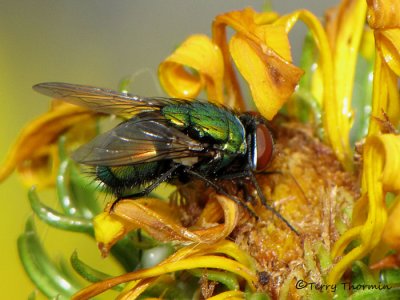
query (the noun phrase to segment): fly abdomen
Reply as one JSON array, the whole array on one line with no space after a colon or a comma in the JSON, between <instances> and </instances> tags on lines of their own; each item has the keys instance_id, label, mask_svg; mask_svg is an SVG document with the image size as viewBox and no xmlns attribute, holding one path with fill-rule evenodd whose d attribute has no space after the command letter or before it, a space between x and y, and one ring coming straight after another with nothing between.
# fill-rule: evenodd
<instances>
[{"instance_id":1,"label":"fly abdomen","mask_svg":"<svg viewBox=\"0 0 400 300\"><path fill-rule=\"evenodd\" d=\"M168 168L169 163L165 162L150 162L133 165L110 167L111 166L96 166L96 177L113 193L121 196L129 192L131 189L140 187L151 182L165 172Z\"/></svg>"}]
</instances>

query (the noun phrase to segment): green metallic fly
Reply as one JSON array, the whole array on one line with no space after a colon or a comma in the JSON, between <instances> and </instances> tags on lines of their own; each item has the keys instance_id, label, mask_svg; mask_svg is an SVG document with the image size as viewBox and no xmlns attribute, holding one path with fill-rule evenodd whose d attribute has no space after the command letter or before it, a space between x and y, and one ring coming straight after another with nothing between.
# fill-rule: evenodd
<instances>
[{"instance_id":1,"label":"green metallic fly","mask_svg":"<svg viewBox=\"0 0 400 300\"><path fill-rule=\"evenodd\" d=\"M259 116L248 113L238 115L231 110L208 102L192 101L181 99L156 97L146 98L95 87L55 82L38 84L33 87L38 92L97 112L121 116L127 119L111 130L100 135L74 152L73 159L78 163L95 167L96 178L117 196L117 201L123 197L136 198L146 196L161 183L175 179L186 181L197 178L214 188L217 193L224 195L244 207L252 216L256 217L255 213L242 201L235 196L228 194L219 183L220 180L232 180L238 182L244 179L249 179L256 190L263 205L277 216L293 231L298 234L288 221L269 205L253 173L265 170L273 156L273 139L266 120ZM134 194L127 194L131 189L140 187L141 191Z\"/></svg>"}]
</instances>

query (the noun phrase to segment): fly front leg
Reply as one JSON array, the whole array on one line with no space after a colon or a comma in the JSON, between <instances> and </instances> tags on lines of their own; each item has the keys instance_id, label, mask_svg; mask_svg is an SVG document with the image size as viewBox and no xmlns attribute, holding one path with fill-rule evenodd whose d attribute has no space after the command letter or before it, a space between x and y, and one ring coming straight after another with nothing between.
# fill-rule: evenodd
<instances>
[{"instance_id":1,"label":"fly front leg","mask_svg":"<svg viewBox=\"0 0 400 300\"><path fill-rule=\"evenodd\" d=\"M207 178L203 175L188 168L184 171L188 174L201 180L213 188L217 193L225 196L233 201L242 207L249 213L252 218L253 216L256 220L260 219L258 217L253 210L251 210L249 206L245 203L235 196L228 193L220 186L214 181Z\"/></svg>"}]
</instances>

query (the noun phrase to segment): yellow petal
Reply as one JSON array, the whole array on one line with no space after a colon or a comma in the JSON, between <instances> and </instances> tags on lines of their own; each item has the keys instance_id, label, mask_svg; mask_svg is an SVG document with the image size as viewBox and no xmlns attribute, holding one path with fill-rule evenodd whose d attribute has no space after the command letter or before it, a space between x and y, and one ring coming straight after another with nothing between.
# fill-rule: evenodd
<instances>
[{"instance_id":1,"label":"yellow petal","mask_svg":"<svg viewBox=\"0 0 400 300\"><path fill-rule=\"evenodd\" d=\"M218 47L205 35L192 35L187 39L165 60L159 65L159 78L162 85L165 90L170 96L180 98L196 98L203 88L207 90L208 98L212 101L216 101L223 104L223 79L224 69L222 55ZM196 72L190 72L187 68L190 68Z\"/></svg>"},{"instance_id":2,"label":"yellow petal","mask_svg":"<svg viewBox=\"0 0 400 300\"><path fill-rule=\"evenodd\" d=\"M380 55L381 54L385 62L397 76L400 76L400 29L396 28L397 29L393 29L378 31L374 34L377 42L379 51L381 51Z\"/></svg>"},{"instance_id":3,"label":"yellow petal","mask_svg":"<svg viewBox=\"0 0 400 300\"><path fill-rule=\"evenodd\" d=\"M211 300L223 300L227 299L231 300L242 299L246 299L245 294L244 292L240 291L227 291L208 298L206 299Z\"/></svg>"},{"instance_id":4,"label":"yellow petal","mask_svg":"<svg viewBox=\"0 0 400 300\"><path fill-rule=\"evenodd\" d=\"M138 227L143 228L146 232L159 241L185 241L200 242L200 238L181 225L172 206L155 198L143 198L135 200L120 200L113 208L112 215L124 220L124 223L130 224L134 227Z\"/></svg>"},{"instance_id":5,"label":"yellow petal","mask_svg":"<svg viewBox=\"0 0 400 300\"><path fill-rule=\"evenodd\" d=\"M286 30L290 31L294 24L299 20L303 21L310 31L314 38L319 51L319 58L318 67L321 71L314 73L321 78L314 82L321 82L320 87L323 90L318 90L317 99L321 97L324 114L323 115L323 123L326 141L331 145L336 155L343 165L349 169L351 168L352 156L347 142L348 136L342 133L349 125L348 107L349 103L344 101L336 96L336 90L333 54L329 44L327 35L318 19L311 13L306 10L300 10L281 17L275 23L285 24Z\"/></svg>"},{"instance_id":6,"label":"yellow petal","mask_svg":"<svg viewBox=\"0 0 400 300\"><path fill-rule=\"evenodd\" d=\"M112 245L113 245L128 232L127 224L118 218L110 216L108 212L103 212L95 217L93 220L93 224L95 233L95 238L97 242L103 257L107 256L110 249Z\"/></svg>"},{"instance_id":7,"label":"yellow petal","mask_svg":"<svg viewBox=\"0 0 400 300\"><path fill-rule=\"evenodd\" d=\"M382 240L393 249L400 250L400 221L399 223L400 215L400 196L398 195L395 201L395 204L389 216L384 230L382 236Z\"/></svg>"},{"instance_id":8,"label":"yellow petal","mask_svg":"<svg viewBox=\"0 0 400 300\"><path fill-rule=\"evenodd\" d=\"M34 184L43 185L43 177L39 173L53 174L51 158L49 158L50 153L54 153L49 147L57 142L57 139L60 135L73 126L88 119L93 116L93 112L91 112L86 109L71 105L57 105L52 111L46 113L30 123L23 129L15 143L7 155L5 163L0 167L0 182L6 178L19 166L27 175L25 182L30 185ZM37 172L39 177L34 177Z\"/></svg>"},{"instance_id":9,"label":"yellow petal","mask_svg":"<svg viewBox=\"0 0 400 300\"><path fill-rule=\"evenodd\" d=\"M327 27L328 38L330 40L333 56L334 77L336 102L337 102L336 108L337 120L339 126L338 130L340 133L340 142L348 163L350 165L352 155L349 136L352 124L353 114L351 107L357 59L364 27L367 7L365 1L360 1L349 0L342 1L334 16L328 18Z\"/></svg>"},{"instance_id":10,"label":"yellow petal","mask_svg":"<svg viewBox=\"0 0 400 300\"><path fill-rule=\"evenodd\" d=\"M396 27L400 27L400 19L399 15L400 7L400 2L395 0L394 1L390 0L367 0L368 8L368 22L371 28L376 29L387 29Z\"/></svg>"},{"instance_id":11,"label":"yellow petal","mask_svg":"<svg viewBox=\"0 0 400 300\"><path fill-rule=\"evenodd\" d=\"M236 64L239 71L248 83L255 103L260 113L267 119L272 119L293 92L298 81L303 72L293 65L289 64L273 51L269 48L265 48L244 36L240 34L236 34L232 38L229 44L230 52Z\"/></svg>"},{"instance_id":12,"label":"yellow petal","mask_svg":"<svg viewBox=\"0 0 400 300\"><path fill-rule=\"evenodd\" d=\"M381 147L384 149L380 149L380 152L383 157L384 161L384 168L382 176L382 180L385 191L394 191L399 192L400 190L400 136L392 134L385 134L380 136L373 142L377 144L376 147Z\"/></svg>"},{"instance_id":13,"label":"yellow petal","mask_svg":"<svg viewBox=\"0 0 400 300\"><path fill-rule=\"evenodd\" d=\"M238 275L246 280L251 290L255 292L255 282L257 282L257 278L255 274L240 263L230 259L218 256L208 255L204 256L199 256L186 258L181 260L169 263L163 263L152 268L140 270L102 281L103 282L96 283L80 291L71 298L76 300L81 299L87 299L103 292L119 284L135 280L159 276L163 274L184 270L200 268L215 268L228 271Z\"/></svg>"},{"instance_id":14,"label":"yellow petal","mask_svg":"<svg viewBox=\"0 0 400 300\"><path fill-rule=\"evenodd\" d=\"M220 48L223 57L224 67L224 82L227 95L227 98L224 103L229 107L234 107L240 111L246 110L246 105L242 95L240 86L236 74L235 70L232 64L227 38L226 26L229 26L236 31L241 32L248 32L248 27L253 27L250 30L254 29L254 22L253 22L255 13L253 9L247 8L241 11L234 11L218 15L215 19L212 25L212 35L214 43ZM246 24L250 24L247 27Z\"/></svg>"},{"instance_id":15,"label":"yellow petal","mask_svg":"<svg viewBox=\"0 0 400 300\"><path fill-rule=\"evenodd\" d=\"M290 47L285 26L278 24L264 24L261 22L269 22L276 19L276 14L259 14L250 8L247 8L241 11L235 11L224 14L217 17L213 24L213 37L223 53L226 70L226 77L231 82L226 84L229 92L229 87L234 90L233 94L237 97L236 102L240 102L240 90L229 59L229 53L235 62L239 71L248 83L255 103L260 113L268 119L272 119L273 117L293 92L298 81L303 72L291 63ZM226 26L230 26L237 32L229 42L229 52L228 49L226 39Z\"/></svg>"},{"instance_id":16,"label":"yellow petal","mask_svg":"<svg viewBox=\"0 0 400 300\"><path fill-rule=\"evenodd\" d=\"M224 214L224 224L211 224L207 221L203 223L206 227L192 229L184 227L180 223L174 207L158 199L150 198L143 198L135 200L126 199L122 200L115 204L112 211L108 211L111 219L100 217L95 227L95 231L99 230L99 236L96 232L96 238L97 242L101 243L101 249L103 253L107 252L112 246L128 232L137 228L141 228L154 238L160 241L172 241L184 243L192 242L197 243L213 243L226 237L232 232L236 225L238 220L238 208L237 204L225 197L218 195L214 197L218 202ZM108 224L110 220L121 224L123 228L118 230L107 230Z\"/></svg>"},{"instance_id":17,"label":"yellow petal","mask_svg":"<svg viewBox=\"0 0 400 300\"><path fill-rule=\"evenodd\" d=\"M398 175L400 172L400 141L399 137L393 134L385 134L383 135L373 135L368 137L364 146L363 156L364 160L362 183L364 193L361 199L368 197L368 212L364 221L363 225L352 228L341 237L336 243L332 252L332 256L336 257L342 254L344 250L350 242L358 237L360 240L360 245L354 248L341 259L332 269L328 277L328 284L336 284L344 272L355 260L363 258L366 255L379 243L387 220L387 210L385 204L385 192L390 191L400 191L400 180ZM393 244L397 243L400 233L396 231L396 228L391 228L386 230L386 237L393 238L397 237L397 240L393 240ZM357 215L359 211L355 211L355 219L361 219Z\"/></svg>"},{"instance_id":18,"label":"yellow petal","mask_svg":"<svg viewBox=\"0 0 400 300\"><path fill-rule=\"evenodd\" d=\"M400 100L398 90L398 78L396 75L383 60L382 55L376 55L374 67L373 92L372 99L372 104L371 119L369 124L368 135L373 135L380 132L380 123L373 118L381 115L382 111L386 112L391 122L396 126L400 119Z\"/></svg>"},{"instance_id":19,"label":"yellow petal","mask_svg":"<svg viewBox=\"0 0 400 300\"><path fill-rule=\"evenodd\" d=\"M236 226L238 221L238 205L234 202L226 197L219 195L214 196L218 201L224 213L224 219L225 221L223 225L218 225L213 227L200 230L193 231L194 233L202 238L202 242L213 243L219 240L226 238L233 230Z\"/></svg>"}]
</instances>

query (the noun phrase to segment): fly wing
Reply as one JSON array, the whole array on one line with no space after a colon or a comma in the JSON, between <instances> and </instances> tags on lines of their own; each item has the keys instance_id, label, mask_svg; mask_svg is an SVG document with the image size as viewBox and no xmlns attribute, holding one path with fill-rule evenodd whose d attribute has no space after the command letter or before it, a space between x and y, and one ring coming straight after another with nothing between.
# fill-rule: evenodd
<instances>
[{"instance_id":1,"label":"fly wing","mask_svg":"<svg viewBox=\"0 0 400 300\"><path fill-rule=\"evenodd\" d=\"M151 113L143 113L133 118L122 123L113 129L97 137L74 152L73 159L79 163L94 166L117 166L137 164L168 159L181 159L205 155L209 155L204 150L206 145L192 139L177 129L169 126L164 118L156 111Z\"/></svg>"},{"instance_id":2,"label":"fly wing","mask_svg":"<svg viewBox=\"0 0 400 300\"><path fill-rule=\"evenodd\" d=\"M84 107L97 112L109 114L113 114L128 118L129 118L140 112L158 110L166 105L179 102L184 100L157 97L151 98L140 97L126 93L120 93L112 90L89 86L56 82L50 82L46 83L41 83L33 86L33 89L45 95L68 102L69 103Z\"/></svg>"}]
</instances>

